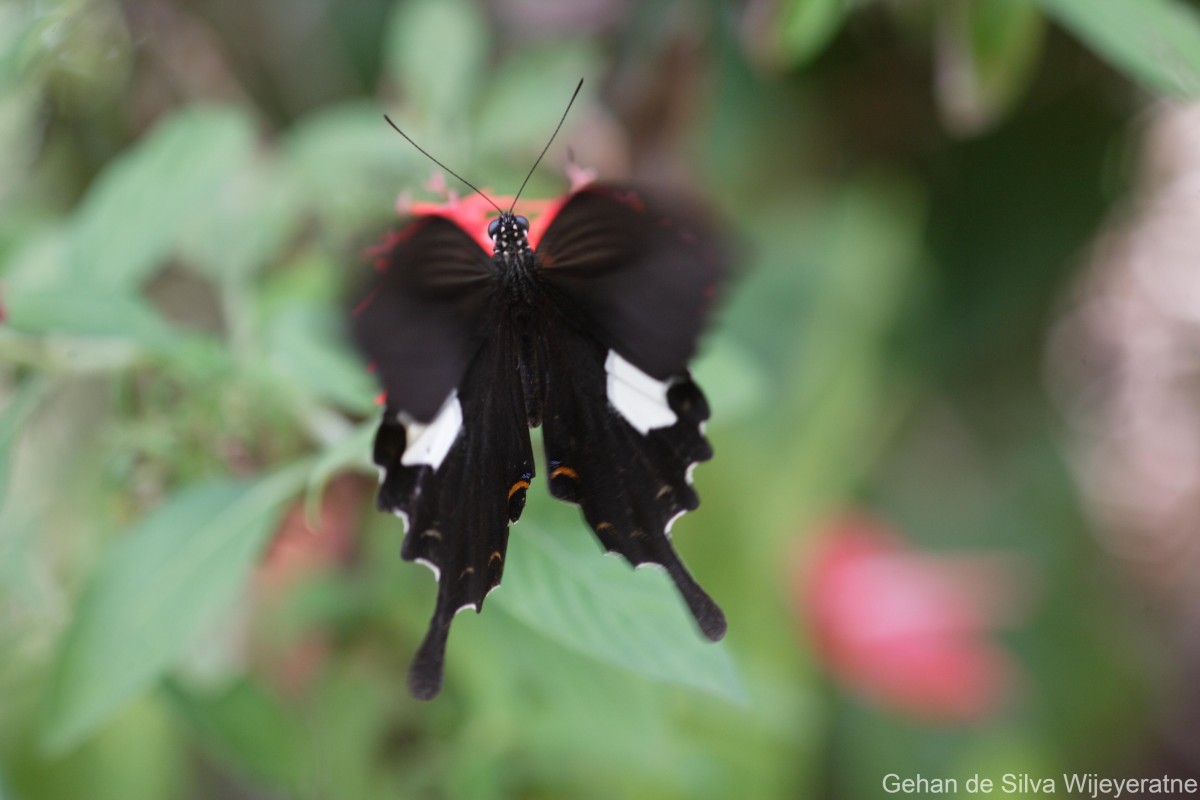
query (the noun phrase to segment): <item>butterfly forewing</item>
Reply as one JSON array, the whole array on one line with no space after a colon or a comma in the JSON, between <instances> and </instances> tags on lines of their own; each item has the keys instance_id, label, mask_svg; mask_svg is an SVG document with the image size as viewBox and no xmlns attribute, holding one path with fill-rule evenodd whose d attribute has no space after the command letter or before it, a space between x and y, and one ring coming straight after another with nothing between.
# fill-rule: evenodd
<instances>
[{"instance_id":1,"label":"butterfly forewing","mask_svg":"<svg viewBox=\"0 0 1200 800\"><path fill-rule=\"evenodd\" d=\"M432 420L450 393L461 381L469 362L487 334L489 313L493 305L495 282L489 255L461 228L446 218L428 215L389 235L375 261L378 274L371 288L363 292L351 318L351 331L355 344L375 368L386 391L389 404L421 422Z\"/></svg>"},{"instance_id":2,"label":"butterfly forewing","mask_svg":"<svg viewBox=\"0 0 1200 800\"><path fill-rule=\"evenodd\" d=\"M564 302L580 315L597 338L650 376L663 381L685 373L716 296L729 273L729 252L702 211L679 197L632 187L593 183L574 194L554 217L537 247L542 276Z\"/></svg>"}]
</instances>

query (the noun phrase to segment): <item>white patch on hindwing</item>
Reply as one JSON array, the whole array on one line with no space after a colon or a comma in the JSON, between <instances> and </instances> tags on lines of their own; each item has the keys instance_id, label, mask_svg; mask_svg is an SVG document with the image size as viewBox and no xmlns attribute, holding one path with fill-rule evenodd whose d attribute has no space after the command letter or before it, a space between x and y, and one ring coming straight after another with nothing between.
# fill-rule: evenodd
<instances>
[{"instance_id":1,"label":"white patch on hindwing","mask_svg":"<svg viewBox=\"0 0 1200 800\"><path fill-rule=\"evenodd\" d=\"M427 424L418 422L405 412L397 412L397 421L404 426L406 435L406 448L401 457L401 464L405 466L429 465L436 471L442 463L462 429L463 419L462 409L456 390L451 392L433 420Z\"/></svg>"},{"instance_id":2,"label":"white patch on hindwing","mask_svg":"<svg viewBox=\"0 0 1200 800\"><path fill-rule=\"evenodd\" d=\"M605 365L607 376L607 396L610 404L643 436L653 429L672 426L678 418L667 401L668 382L658 380L643 372L614 351L610 349Z\"/></svg>"}]
</instances>

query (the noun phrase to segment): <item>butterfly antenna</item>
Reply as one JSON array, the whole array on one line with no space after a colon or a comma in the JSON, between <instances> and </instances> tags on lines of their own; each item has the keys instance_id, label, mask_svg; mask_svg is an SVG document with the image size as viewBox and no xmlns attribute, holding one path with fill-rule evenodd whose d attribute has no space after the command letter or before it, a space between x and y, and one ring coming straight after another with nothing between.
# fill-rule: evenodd
<instances>
[{"instance_id":1,"label":"butterfly antenna","mask_svg":"<svg viewBox=\"0 0 1200 800\"><path fill-rule=\"evenodd\" d=\"M527 175L525 179L517 193L509 210L510 214L515 208L516 203L533 173L550 146L563 124L569 111L579 92L584 82L581 78L558 124L550 138Z\"/></svg>"},{"instance_id":2,"label":"butterfly antenna","mask_svg":"<svg viewBox=\"0 0 1200 800\"><path fill-rule=\"evenodd\" d=\"M384 117L390 126L414 147L429 159L487 200L498 212L504 213L502 209L488 196L480 189L456 173L425 150L406 134L385 114Z\"/></svg>"}]
</instances>

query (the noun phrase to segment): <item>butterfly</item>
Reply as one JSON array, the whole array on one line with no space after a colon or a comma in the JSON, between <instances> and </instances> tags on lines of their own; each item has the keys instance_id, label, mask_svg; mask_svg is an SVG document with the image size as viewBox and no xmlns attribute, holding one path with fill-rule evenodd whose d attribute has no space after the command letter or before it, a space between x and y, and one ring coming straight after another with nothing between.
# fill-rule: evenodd
<instances>
[{"instance_id":1,"label":"butterfly","mask_svg":"<svg viewBox=\"0 0 1200 800\"><path fill-rule=\"evenodd\" d=\"M594 182L574 192L533 236L528 218L504 209L486 225L491 252L448 215L419 216L391 234L378 254L378 274L351 316L351 337L385 388L382 418L373 444L373 459L381 475L376 507L400 517L406 526L401 558L430 566L439 582L430 626L409 670L408 689L418 699L432 699L442 687L447 639L454 614L470 607L478 612L503 575L510 524L519 520L536 473L529 429L542 426L548 487L554 497L577 506L603 547L637 565L650 563L664 566L705 637L719 641L727 631L724 613L686 570L668 538L673 521L699 505L691 470L713 454L703 432L710 406L688 371L698 339L730 270L731 253L704 210L678 195L620 184Z\"/></svg>"}]
</instances>

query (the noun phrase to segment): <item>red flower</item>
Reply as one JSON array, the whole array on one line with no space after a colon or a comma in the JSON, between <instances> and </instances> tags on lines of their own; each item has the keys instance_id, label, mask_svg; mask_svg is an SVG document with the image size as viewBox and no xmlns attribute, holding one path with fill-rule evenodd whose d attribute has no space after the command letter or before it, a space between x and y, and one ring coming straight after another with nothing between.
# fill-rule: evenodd
<instances>
[{"instance_id":1,"label":"red flower","mask_svg":"<svg viewBox=\"0 0 1200 800\"><path fill-rule=\"evenodd\" d=\"M397 199L396 210L402 217L436 215L450 219L467 232L490 254L494 246L487 234L488 223L498 214L490 201L474 191L461 199L454 190L448 189L441 173L435 173L425 187L443 196L444 202L413 201L406 193ZM530 220L529 244L536 248L546 228L571 194L552 200L524 199L516 211ZM594 172L571 163L566 167L572 193L594 180ZM514 197L505 195L495 195L485 188L484 192L500 207L506 209L512 205ZM389 249L395 241L380 246Z\"/></svg>"},{"instance_id":2,"label":"red flower","mask_svg":"<svg viewBox=\"0 0 1200 800\"><path fill-rule=\"evenodd\" d=\"M468 233L490 254L493 246L491 239L487 234L487 228L491 217L496 215L495 209L489 201L475 192L461 199L451 192L446 202L410 202L405 209L398 204L398 211L406 216L418 216L437 215L451 220ZM511 198L498 198L494 200L499 204L505 201L511 202Z\"/></svg>"},{"instance_id":3,"label":"red flower","mask_svg":"<svg viewBox=\"0 0 1200 800\"><path fill-rule=\"evenodd\" d=\"M1004 616L1004 608L1014 596L1009 571L999 557L963 557L928 555L917 552L881 522L859 515L833 521L823 529L810 563L807 585L797 594L801 613L807 620L819 655L835 678L848 689L885 708L929 720L968 721L979 719L995 708L1008 694L1018 670L1010 657L986 636L986 631Z\"/></svg>"}]
</instances>

